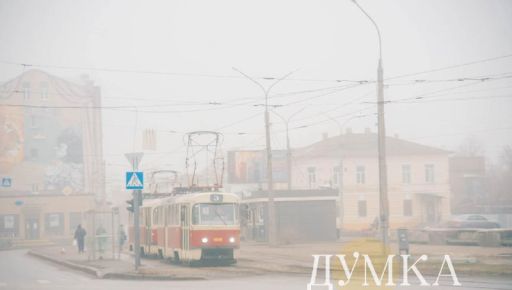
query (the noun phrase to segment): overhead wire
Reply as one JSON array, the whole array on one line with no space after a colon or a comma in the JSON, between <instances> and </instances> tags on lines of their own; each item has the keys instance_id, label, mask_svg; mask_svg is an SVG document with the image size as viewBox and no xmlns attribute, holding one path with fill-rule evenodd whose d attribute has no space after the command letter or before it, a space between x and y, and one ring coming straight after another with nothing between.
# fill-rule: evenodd
<instances>
[{"instance_id":1,"label":"overhead wire","mask_svg":"<svg viewBox=\"0 0 512 290\"><path fill-rule=\"evenodd\" d=\"M67 70L90 71L98 71L120 73L128 73L154 75L164 75L173 76L194 77L225 79L243 79L243 77L238 75L217 74L199 73L177 72L146 70L127 69L103 67L67 66L63 65L41 64L20 62L4 60L0 60L0 63L11 65L15 65L22 66L24 69L29 67L46 68ZM386 81L412 76L448 70L483 63L489 62L512 57L512 54L507 54L505 55L482 59L465 63L410 73L388 77L383 80ZM347 82L352 83L371 82L375 82L375 80L370 81L366 80L340 79L318 79L296 78L288 78L284 81L297 81L320 82ZM269 80L274 80L277 78L265 76L267 77L256 77L256 79Z\"/></svg>"}]
</instances>

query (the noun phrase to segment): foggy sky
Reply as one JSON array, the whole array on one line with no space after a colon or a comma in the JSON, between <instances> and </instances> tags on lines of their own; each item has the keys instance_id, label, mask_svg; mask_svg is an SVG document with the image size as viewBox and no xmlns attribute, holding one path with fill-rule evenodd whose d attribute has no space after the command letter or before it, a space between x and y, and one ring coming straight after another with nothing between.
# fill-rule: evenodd
<instances>
[{"instance_id":1,"label":"foggy sky","mask_svg":"<svg viewBox=\"0 0 512 290\"><path fill-rule=\"evenodd\" d=\"M377 36L371 23L349 0L323 1L0 1L0 61L70 67L75 69L36 67L70 80L78 80L80 74L87 73L102 89L103 105L149 106L135 113L131 110L103 110L105 157L112 180L125 163L123 153L133 149L134 132L147 128L158 129L158 151L146 160L158 160L178 170L184 169L183 133L192 130L218 130L225 133L224 148L263 149L264 135L262 107L254 106L264 102L261 90L231 68L235 67L254 77L279 77L295 70L288 80L280 82L271 92L271 105L284 105L275 110L285 117L300 110L289 127L309 126L291 131L292 145L303 146L320 140L323 131L335 136L340 131L333 117L341 124L360 110L369 116L348 121L343 128L352 127L355 132L361 132L367 127L375 131L375 85L370 83L322 96L331 89L306 93L302 91L355 84L336 80L375 81L378 52ZM414 103L391 103L385 107L388 135L399 134L402 138L455 151L468 136L473 136L483 144L486 155L495 158L503 146L512 142L512 78L482 82L474 81L445 81L468 77L494 76L512 72L512 56L493 61L387 81L385 100L398 100L440 92L431 99ZM512 2L504 0L414 1L362 1L360 3L379 25L382 34L384 72L385 78L455 65L512 54ZM277 149L285 147L284 125L281 120L272 114L272 145ZM23 72L23 66L0 63L0 80L7 81ZM79 67L145 71L146 73L110 72ZM410 83L417 80L443 80L443 82ZM172 72L177 74L156 74L151 72ZM264 86L273 81L260 80ZM302 93L279 95L292 92Z\"/></svg>"}]
</instances>

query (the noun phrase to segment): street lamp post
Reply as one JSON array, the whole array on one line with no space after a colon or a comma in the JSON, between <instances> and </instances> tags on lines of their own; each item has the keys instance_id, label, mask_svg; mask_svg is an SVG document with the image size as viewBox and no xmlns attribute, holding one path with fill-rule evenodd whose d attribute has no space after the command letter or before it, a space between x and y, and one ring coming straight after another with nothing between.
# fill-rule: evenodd
<instances>
[{"instance_id":1,"label":"street lamp post","mask_svg":"<svg viewBox=\"0 0 512 290\"><path fill-rule=\"evenodd\" d=\"M380 223L382 234L382 239L384 250L385 251L388 244L389 211L387 187L387 177L386 156L385 129L384 108L383 77L382 54L382 44L380 30L376 23L364 9L354 0L351 1L362 11L375 27L378 36L379 46L379 56L377 72L377 93L378 115L378 152L379 174L379 195L380 207L379 205L380 213Z\"/></svg>"},{"instance_id":2,"label":"street lamp post","mask_svg":"<svg viewBox=\"0 0 512 290\"><path fill-rule=\"evenodd\" d=\"M291 162L292 156L291 147L289 135L289 123L293 117L304 110L306 108L303 108L298 111L297 111L292 114L287 118L285 118L274 110L272 112L277 116L285 123L286 132L286 136L287 158L287 175L288 179L287 182L287 186L288 190L291 190L292 186L292 160Z\"/></svg>"},{"instance_id":3,"label":"street lamp post","mask_svg":"<svg viewBox=\"0 0 512 290\"><path fill-rule=\"evenodd\" d=\"M272 165L272 154L270 138L270 120L268 106L269 108L268 101L269 93L274 86L286 78L294 72L291 72L278 79L268 87L264 87L261 83L257 81L253 78L239 70L235 68L232 68L250 80L254 83L261 89L264 94L265 100L265 111L264 115L265 125L266 147L267 163L267 172L266 176L267 180L268 202L268 237L269 243L273 245L276 244L275 210L274 201L273 188Z\"/></svg>"}]
</instances>

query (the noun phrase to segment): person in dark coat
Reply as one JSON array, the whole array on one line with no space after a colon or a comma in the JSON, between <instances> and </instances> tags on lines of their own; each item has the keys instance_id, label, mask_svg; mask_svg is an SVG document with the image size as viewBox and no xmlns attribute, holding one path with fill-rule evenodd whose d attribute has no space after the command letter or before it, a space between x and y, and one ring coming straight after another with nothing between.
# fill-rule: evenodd
<instances>
[{"instance_id":1,"label":"person in dark coat","mask_svg":"<svg viewBox=\"0 0 512 290\"><path fill-rule=\"evenodd\" d=\"M127 240L127 236L125 232L124 227L125 226L121 225L119 227L119 251L121 252L125 242Z\"/></svg>"},{"instance_id":2,"label":"person in dark coat","mask_svg":"<svg viewBox=\"0 0 512 290\"><path fill-rule=\"evenodd\" d=\"M86 233L85 229L82 228L80 224L79 224L76 229L74 235L75 240L77 241L78 251L79 253L83 253L84 251L84 240L87 233Z\"/></svg>"}]
</instances>

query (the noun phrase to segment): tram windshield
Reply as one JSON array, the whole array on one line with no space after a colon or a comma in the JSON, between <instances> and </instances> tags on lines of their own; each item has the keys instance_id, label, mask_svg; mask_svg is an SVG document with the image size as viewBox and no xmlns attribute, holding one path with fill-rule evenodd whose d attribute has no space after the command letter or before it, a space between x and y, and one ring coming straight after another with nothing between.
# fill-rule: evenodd
<instances>
[{"instance_id":1,"label":"tram windshield","mask_svg":"<svg viewBox=\"0 0 512 290\"><path fill-rule=\"evenodd\" d=\"M193 206L192 215L192 223L196 225L235 225L238 219L237 208L235 204L229 203L220 204L208 203L201 203Z\"/></svg>"}]
</instances>

